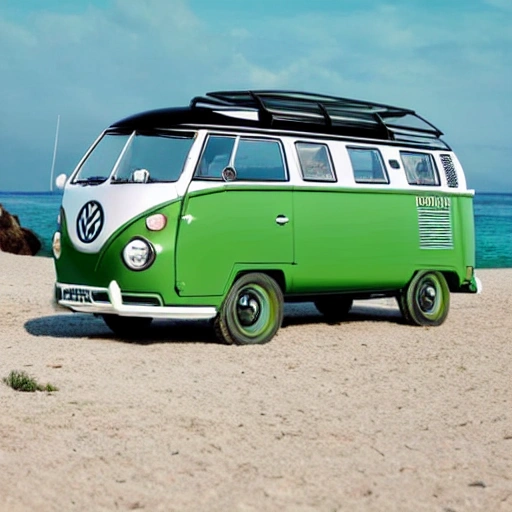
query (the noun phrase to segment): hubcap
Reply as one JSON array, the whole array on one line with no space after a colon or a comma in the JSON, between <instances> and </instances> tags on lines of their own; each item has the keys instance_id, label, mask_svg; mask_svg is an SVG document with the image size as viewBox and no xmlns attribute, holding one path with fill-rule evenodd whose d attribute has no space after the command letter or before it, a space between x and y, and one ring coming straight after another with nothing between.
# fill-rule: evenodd
<instances>
[{"instance_id":1,"label":"hubcap","mask_svg":"<svg viewBox=\"0 0 512 512\"><path fill-rule=\"evenodd\" d=\"M261 306L256 295L250 291L246 290L239 295L237 306L237 315L241 325L247 327L256 323L260 315L261 310Z\"/></svg>"},{"instance_id":2,"label":"hubcap","mask_svg":"<svg viewBox=\"0 0 512 512\"><path fill-rule=\"evenodd\" d=\"M434 285L430 282L425 282L421 287L419 291L418 298L418 302L420 307L423 312L428 313L432 312L436 305L437 291Z\"/></svg>"}]
</instances>

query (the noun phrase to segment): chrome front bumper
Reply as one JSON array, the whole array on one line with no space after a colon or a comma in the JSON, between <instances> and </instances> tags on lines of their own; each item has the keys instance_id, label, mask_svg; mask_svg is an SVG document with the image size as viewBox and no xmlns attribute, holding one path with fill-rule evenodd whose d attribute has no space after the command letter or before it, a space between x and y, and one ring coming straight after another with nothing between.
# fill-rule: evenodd
<instances>
[{"instance_id":1,"label":"chrome front bumper","mask_svg":"<svg viewBox=\"0 0 512 512\"><path fill-rule=\"evenodd\" d=\"M120 287L116 281L111 281L108 288L104 288L56 283L55 288L55 304L78 312L97 314L110 314L133 317L146 317L168 319L211 319L217 315L216 307L204 306L162 306L138 304L124 304Z\"/></svg>"}]
</instances>

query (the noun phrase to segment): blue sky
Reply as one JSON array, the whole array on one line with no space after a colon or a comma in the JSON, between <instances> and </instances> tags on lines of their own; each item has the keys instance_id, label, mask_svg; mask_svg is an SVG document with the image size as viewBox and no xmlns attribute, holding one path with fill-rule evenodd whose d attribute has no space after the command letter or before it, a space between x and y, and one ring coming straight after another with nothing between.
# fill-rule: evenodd
<instances>
[{"instance_id":1,"label":"blue sky","mask_svg":"<svg viewBox=\"0 0 512 512\"><path fill-rule=\"evenodd\" d=\"M478 191L512 191L512 0L308 0L87 0L67 2L60 0L0 0L0 190L40 191L48 190L57 115L60 115L60 132L55 174L69 173L101 130L116 120L141 110L187 104L192 96L219 89L256 88L292 89L393 104L413 109L439 127L463 163L470 186Z\"/></svg>"}]
</instances>

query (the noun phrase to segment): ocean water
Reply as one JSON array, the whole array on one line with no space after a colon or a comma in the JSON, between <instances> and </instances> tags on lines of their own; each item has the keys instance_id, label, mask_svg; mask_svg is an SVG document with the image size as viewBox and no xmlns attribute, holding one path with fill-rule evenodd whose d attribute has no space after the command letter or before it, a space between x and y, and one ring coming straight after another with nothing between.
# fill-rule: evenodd
<instances>
[{"instance_id":1,"label":"ocean water","mask_svg":"<svg viewBox=\"0 0 512 512\"><path fill-rule=\"evenodd\" d=\"M476 241L476 268L505 268L512 267L512 194L490 194L476 193L474 200L474 206ZM23 227L30 229L36 233L43 244L39 256L51 256L51 239L57 225L57 218L62 198L61 194L41 193L16 193L0 192L0 203L12 214L17 214Z\"/></svg>"},{"instance_id":2,"label":"ocean water","mask_svg":"<svg viewBox=\"0 0 512 512\"><path fill-rule=\"evenodd\" d=\"M512 194L480 194L476 193L474 200L475 231L476 239L476 268L505 268L512 267Z\"/></svg>"},{"instance_id":3,"label":"ocean water","mask_svg":"<svg viewBox=\"0 0 512 512\"><path fill-rule=\"evenodd\" d=\"M18 193L0 192L0 203L7 211L13 215L17 215L22 226L31 230L37 235L42 244L42 247L37 256L51 256L51 243L52 237L57 227L57 220L62 198L62 194L42 193Z\"/></svg>"}]
</instances>

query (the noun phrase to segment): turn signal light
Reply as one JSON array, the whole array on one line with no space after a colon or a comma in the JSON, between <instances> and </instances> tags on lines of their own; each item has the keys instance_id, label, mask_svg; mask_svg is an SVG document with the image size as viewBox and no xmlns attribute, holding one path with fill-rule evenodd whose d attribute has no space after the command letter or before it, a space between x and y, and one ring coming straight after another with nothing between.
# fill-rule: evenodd
<instances>
[{"instance_id":1,"label":"turn signal light","mask_svg":"<svg viewBox=\"0 0 512 512\"><path fill-rule=\"evenodd\" d=\"M167 221L167 219L165 215L161 214L155 214L146 218L146 226L148 230L153 231L159 231L165 228Z\"/></svg>"},{"instance_id":2,"label":"turn signal light","mask_svg":"<svg viewBox=\"0 0 512 512\"><path fill-rule=\"evenodd\" d=\"M59 231L56 231L53 237L52 244L52 249L55 259L59 259L61 254L61 235Z\"/></svg>"}]
</instances>

